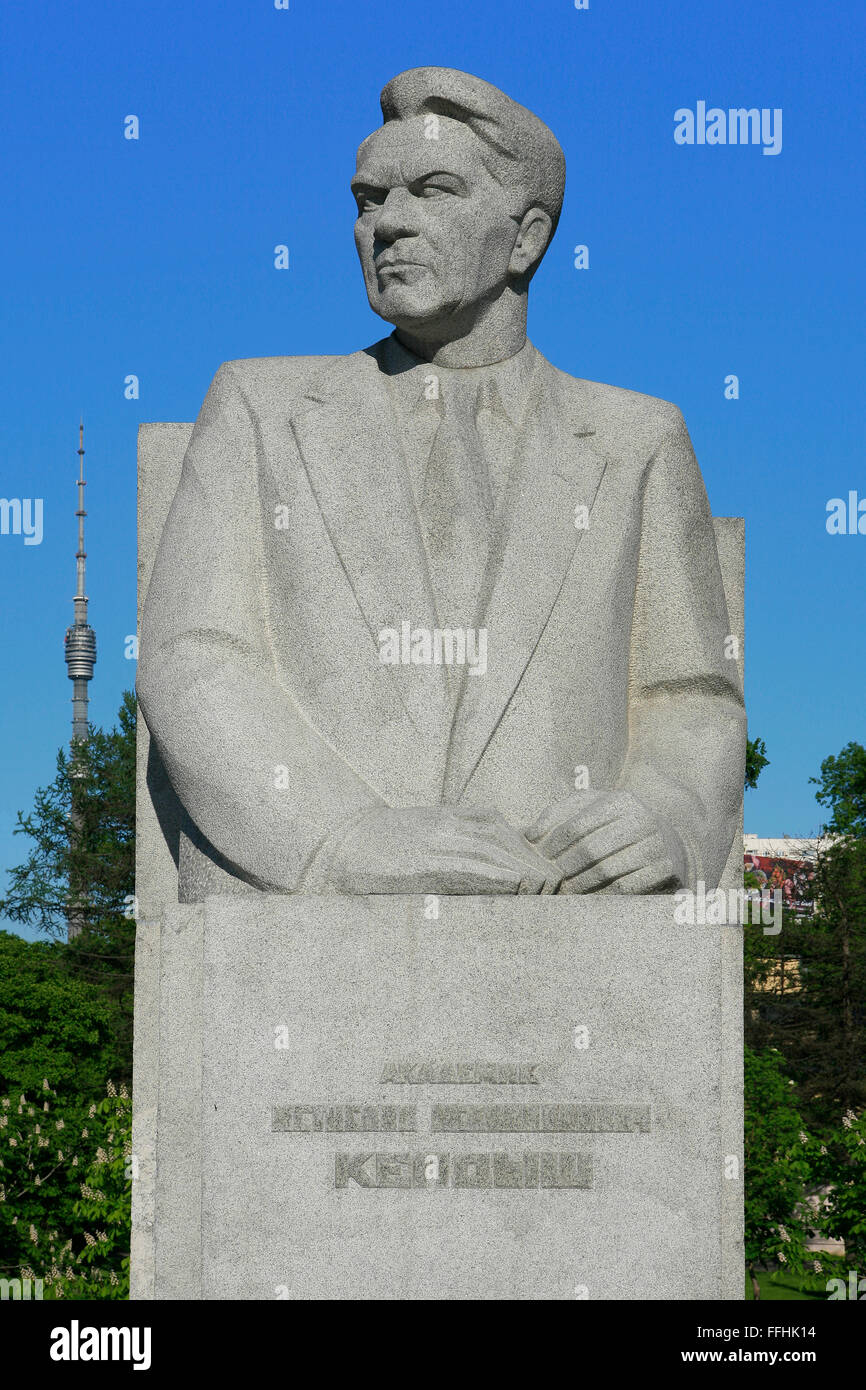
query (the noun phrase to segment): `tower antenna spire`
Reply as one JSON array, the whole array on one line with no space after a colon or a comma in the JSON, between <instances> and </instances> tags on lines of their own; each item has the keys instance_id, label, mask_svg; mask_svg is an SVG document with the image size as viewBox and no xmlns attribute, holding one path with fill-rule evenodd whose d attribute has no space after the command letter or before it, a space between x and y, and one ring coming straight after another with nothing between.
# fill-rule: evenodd
<instances>
[{"instance_id":1,"label":"tower antenna spire","mask_svg":"<svg viewBox=\"0 0 866 1390\"><path fill-rule=\"evenodd\" d=\"M78 521L78 543L76 555L77 585L73 600L74 612L73 624L66 630L65 645L65 659L69 678L73 681L73 718L72 737L73 751L76 743L86 740L88 733L88 685L93 676L94 666L97 658L95 633L88 623L88 598L86 592L86 567L84 490L86 486L84 463L84 428L82 419L79 426L78 506L76 514Z\"/></svg>"},{"instance_id":2,"label":"tower antenna spire","mask_svg":"<svg viewBox=\"0 0 866 1390\"><path fill-rule=\"evenodd\" d=\"M76 554L77 583L73 599L74 613L73 624L67 628L65 636L65 658L68 676L73 682L73 712L70 765L71 787L71 804L69 822L70 848L80 847L83 823L81 801L84 784L85 768L82 756L88 735L88 689L96 660L96 640L94 631L88 622L88 600L86 592L86 568L84 491L86 484L84 473L84 428L82 419L79 426L78 467L78 505L76 513L78 524L78 542ZM77 885L70 881L70 899L67 911L67 935L69 942L81 934L85 923L86 897Z\"/></svg>"}]
</instances>

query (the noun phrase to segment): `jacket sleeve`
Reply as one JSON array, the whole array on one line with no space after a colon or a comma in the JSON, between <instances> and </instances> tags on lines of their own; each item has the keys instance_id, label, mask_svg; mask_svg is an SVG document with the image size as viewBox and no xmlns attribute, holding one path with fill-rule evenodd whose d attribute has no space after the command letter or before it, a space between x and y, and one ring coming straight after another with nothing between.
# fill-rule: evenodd
<instances>
[{"instance_id":1,"label":"jacket sleeve","mask_svg":"<svg viewBox=\"0 0 866 1390\"><path fill-rule=\"evenodd\" d=\"M217 850L256 885L286 891L304 891L308 867L361 811L382 802L315 730L277 676L268 635L255 424L230 363L222 365L207 393L185 456L180 482L162 535L143 611L137 691L144 715L175 789L191 818Z\"/></svg>"},{"instance_id":2,"label":"jacket sleeve","mask_svg":"<svg viewBox=\"0 0 866 1390\"><path fill-rule=\"evenodd\" d=\"M731 633L709 503L686 426L678 409L672 407L650 463L643 500L641 541L630 654L628 752L618 785L633 792L672 823L687 850L689 887L703 880L708 889L718 886L738 826L744 783L746 720L737 656L742 634Z\"/></svg>"}]
</instances>

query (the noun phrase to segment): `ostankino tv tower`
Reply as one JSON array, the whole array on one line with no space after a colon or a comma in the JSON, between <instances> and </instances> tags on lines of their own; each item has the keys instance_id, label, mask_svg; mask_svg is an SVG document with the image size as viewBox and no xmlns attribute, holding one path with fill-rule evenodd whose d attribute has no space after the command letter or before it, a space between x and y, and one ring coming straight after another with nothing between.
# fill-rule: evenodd
<instances>
[{"instance_id":1,"label":"ostankino tv tower","mask_svg":"<svg viewBox=\"0 0 866 1390\"><path fill-rule=\"evenodd\" d=\"M78 546L76 554L77 576L77 587L74 599L74 621L65 633L65 658L68 675L73 683L73 714L71 748L71 777L82 776L82 771L76 772L76 764L81 746L88 738L88 686L93 674L96 657L96 639L94 631L88 623L88 600L85 587L86 571L84 490L86 486L84 471L83 421L80 426L78 455L79 459L78 500ZM72 939L81 933L84 919L80 904L72 900L68 912L68 939ZM75 810L73 785L73 806L70 817L70 840L74 840L81 823Z\"/></svg>"}]
</instances>

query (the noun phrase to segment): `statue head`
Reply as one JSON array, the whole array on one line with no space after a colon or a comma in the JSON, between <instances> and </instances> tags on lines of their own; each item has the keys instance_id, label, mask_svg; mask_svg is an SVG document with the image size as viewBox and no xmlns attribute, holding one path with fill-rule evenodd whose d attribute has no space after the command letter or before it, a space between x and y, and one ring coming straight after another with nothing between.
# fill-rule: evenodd
<instances>
[{"instance_id":1,"label":"statue head","mask_svg":"<svg viewBox=\"0 0 866 1390\"><path fill-rule=\"evenodd\" d=\"M561 209L565 178L565 157L553 133L537 116L485 81L457 70L428 67L409 70L391 80L380 95L384 124L360 145L352 188L358 207L355 238L371 307L379 315L421 342L448 342L466 336L491 306L505 299L513 300L524 321L527 287L552 238Z\"/></svg>"}]
</instances>

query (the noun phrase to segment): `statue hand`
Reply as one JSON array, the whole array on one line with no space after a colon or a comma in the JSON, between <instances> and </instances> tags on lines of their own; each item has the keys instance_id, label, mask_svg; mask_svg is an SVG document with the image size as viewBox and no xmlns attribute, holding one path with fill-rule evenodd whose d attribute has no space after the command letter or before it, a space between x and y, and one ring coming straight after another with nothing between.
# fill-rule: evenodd
<instances>
[{"instance_id":1,"label":"statue hand","mask_svg":"<svg viewBox=\"0 0 866 1390\"><path fill-rule=\"evenodd\" d=\"M564 875L560 893L584 893L602 890L626 894L645 894L674 891L687 880L687 861L683 843L669 821L651 810L628 790L573 795L549 806L526 832L527 837Z\"/></svg>"},{"instance_id":2,"label":"statue hand","mask_svg":"<svg viewBox=\"0 0 866 1390\"><path fill-rule=\"evenodd\" d=\"M556 892L561 880L561 873L496 812L455 806L375 808L353 824L337 848L326 874L326 884L342 894L535 894Z\"/></svg>"}]
</instances>

